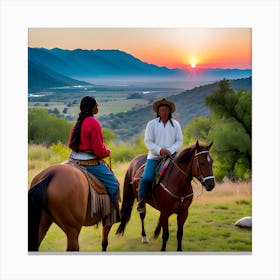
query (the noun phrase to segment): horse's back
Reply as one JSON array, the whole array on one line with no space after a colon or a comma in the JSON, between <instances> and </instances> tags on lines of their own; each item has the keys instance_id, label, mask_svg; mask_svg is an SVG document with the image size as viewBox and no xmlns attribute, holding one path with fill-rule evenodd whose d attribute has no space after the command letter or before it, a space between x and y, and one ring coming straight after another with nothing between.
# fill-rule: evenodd
<instances>
[{"instance_id":1,"label":"horse's back","mask_svg":"<svg viewBox=\"0 0 280 280\"><path fill-rule=\"evenodd\" d=\"M129 172L130 176L134 176L134 175L139 168L146 162L147 158L147 154L142 154L140 155L139 155L132 159L132 160L129 165L127 172L128 174Z\"/></svg>"},{"instance_id":2,"label":"horse's back","mask_svg":"<svg viewBox=\"0 0 280 280\"><path fill-rule=\"evenodd\" d=\"M32 180L30 185L30 189L32 187L40 181L49 174L53 172L56 176L57 177L65 176L64 180L67 180L67 178L71 180L74 178L80 178L85 177L80 175L83 173L76 168L72 166L65 164L56 164L48 167L37 174Z\"/></svg>"}]
</instances>

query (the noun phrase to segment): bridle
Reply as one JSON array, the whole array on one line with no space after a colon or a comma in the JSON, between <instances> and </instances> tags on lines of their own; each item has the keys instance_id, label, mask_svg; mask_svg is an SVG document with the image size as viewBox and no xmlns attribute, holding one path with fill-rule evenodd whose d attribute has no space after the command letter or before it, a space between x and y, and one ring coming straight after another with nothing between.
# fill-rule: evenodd
<instances>
[{"instance_id":1,"label":"bridle","mask_svg":"<svg viewBox=\"0 0 280 280\"><path fill-rule=\"evenodd\" d=\"M212 175L204 177L202 174L200 164L198 157L200 155L205 154L209 154L209 150L205 150L200 152L195 151L195 156L196 164L199 176L198 174L198 178L199 180L202 184L204 183L208 180L213 179L215 179L215 176ZM169 158L170 157L172 162L176 168L178 170L184 175L189 177L189 176L183 169L179 167L177 163L175 162L174 157L173 158L170 154Z\"/></svg>"},{"instance_id":2,"label":"bridle","mask_svg":"<svg viewBox=\"0 0 280 280\"><path fill-rule=\"evenodd\" d=\"M205 151L198 152L198 154L196 151L195 155L196 161L198 172L198 174L200 174L198 177L198 178L202 185L206 183L206 181L211 179L215 179L215 176L211 175L209 176L203 177L201 170L200 164L198 158L199 155L205 154L209 154L209 150L205 150ZM209 159L210 161L210 158L208 155Z\"/></svg>"},{"instance_id":3,"label":"bridle","mask_svg":"<svg viewBox=\"0 0 280 280\"><path fill-rule=\"evenodd\" d=\"M202 174L200 164L198 157L203 154L209 154L209 150L199 152L195 151L195 156L196 164L199 176L197 178L201 183L203 185L205 184L207 180L214 179L215 179L215 176L212 175L204 177ZM174 194L161 182L160 181L160 186L173 198L181 200L182 203L185 199L194 195L194 192L191 193L184 196L178 196ZM184 175L187 177L191 177L175 162L173 155L169 155L171 161L177 170L178 170Z\"/></svg>"}]
</instances>

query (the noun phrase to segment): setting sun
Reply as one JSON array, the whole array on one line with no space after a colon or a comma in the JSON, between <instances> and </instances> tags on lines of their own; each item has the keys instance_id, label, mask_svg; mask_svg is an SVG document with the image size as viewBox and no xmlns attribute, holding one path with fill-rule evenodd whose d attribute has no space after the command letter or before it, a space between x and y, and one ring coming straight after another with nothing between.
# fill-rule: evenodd
<instances>
[{"instance_id":1,"label":"setting sun","mask_svg":"<svg viewBox=\"0 0 280 280\"><path fill-rule=\"evenodd\" d=\"M189 60L189 64L191 68L196 68L197 62L198 62L196 57L195 56L191 56Z\"/></svg>"}]
</instances>

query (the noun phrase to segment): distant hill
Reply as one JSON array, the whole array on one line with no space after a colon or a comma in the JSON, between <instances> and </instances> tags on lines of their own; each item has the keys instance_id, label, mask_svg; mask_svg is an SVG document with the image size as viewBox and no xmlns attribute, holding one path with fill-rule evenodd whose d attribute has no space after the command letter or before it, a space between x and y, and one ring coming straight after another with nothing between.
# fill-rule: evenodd
<instances>
[{"instance_id":1,"label":"distant hill","mask_svg":"<svg viewBox=\"0 0 280 280\"><path fill-rule=\"evenodd\" d=\"M181 71L178 69L169 69L165 67L159 67L152 64L145 63L129 54L119 50L84 50L80 49L72 50L64 50L57 48L49 50L42 48L28 48L28 57L30 62L36 62L47 67L52 70L62 74L66 76L80 78L86 78L110 76L127 76L172 75Z\"/></svg>"},{"instance_id":2,"label":"distant hill","mask_svg":"<svg viewBox=\"0 0 280 280\"><path fill-rule=\"evenodd\" d=\"M70 86L81 85L89 85L89 83L83 81L79 81L65 76L58 73L48 68L47 67L35 62L29 61L28 64L28 92L31 93L31 92L45 89L49 88L58 87Z\"/></svg>"},{"instance_id":3,"label":"distant hill","mask_svg":"<svg viewBox=\"0 0 280 280\"><path fill-rule=\"evenodd\" d=\"M127 142L133 137L141 135L143 136L146 124L151 119L155 117L155 114L152 109L152 105L155 99L160 99L161 97L157 96L150 99L150 104L145 107L136 109L131 111L97 117L102 122L102 126L110 129L116 133L118 139ZM202 116L206 117L209 116L209 111L205 104L205 97L213 91L218 89L218 81L212 84L196 87L190 90L187 90L179 94L173 95L168 97L169 100L175 103L176 107L176 111L172 116L179 121L183 129L194 117ZM239 79L231 81L231 87L235 90L246 89L251 92L252 88L252 79L250 78Z\"/></svg>"},{"instance_id":4,"label":"distant hill","mask_svg":"<svg viewBox=\"0 0 280 280\"><path fill-rule=\"evenodd\" d=\"M251 69L247 69L243 70L239 69L197 69L190 71L175 68L171 69L164 67L159 67L155 65L144 62L137 58L127 53L120 50L84 50L80 49L72 50L65 50L57 48L52 49L38 48L28 48L28 63L31 69L31 73L29 81L31 86L35 83L34 77L38 78L37 85L41 79L39 76L47 74L46 69L52 73L51 71L66 77L90 82L95 79L104 78L120 78L125 80L129 77L139 78L139 77L168 79L167 78L175 80L179 79L193 81L216 81L224 78L229 79L234 79L250 77L252 73Z\"/></svg>"}]
</instances>

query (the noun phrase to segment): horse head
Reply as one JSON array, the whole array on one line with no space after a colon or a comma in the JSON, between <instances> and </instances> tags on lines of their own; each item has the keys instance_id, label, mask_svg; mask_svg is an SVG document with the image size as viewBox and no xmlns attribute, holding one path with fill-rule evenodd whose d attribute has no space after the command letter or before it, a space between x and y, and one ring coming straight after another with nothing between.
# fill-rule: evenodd
<instances>
[{"instance_id":1,"label":"horse head","mask_svg":"<svg viewBox=\"0 0 280 280\"><path fill-rule=\"evenodd\" d=\"M203 146L199 145L199 143L197 140L195 147L195 167L194 176L198 178L201 183L205 188L207 191L211 191L215 186L215 178L213 174L212 163L213 165L213 160L209 151L212 145L214 145L212 141L209 145Z\"/></svg>"}]
</instances>

